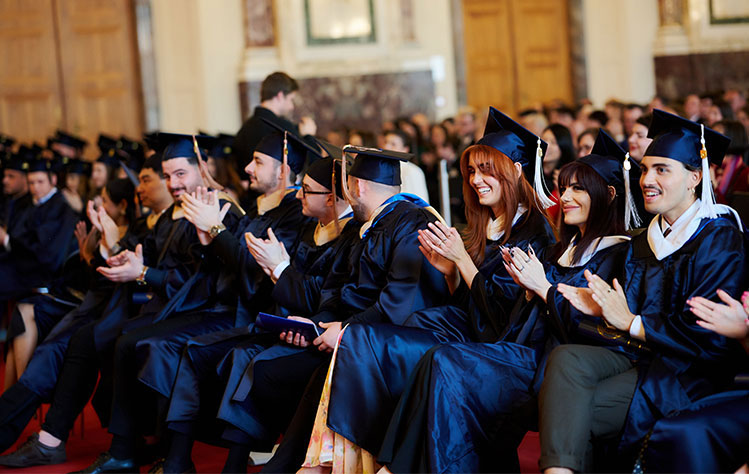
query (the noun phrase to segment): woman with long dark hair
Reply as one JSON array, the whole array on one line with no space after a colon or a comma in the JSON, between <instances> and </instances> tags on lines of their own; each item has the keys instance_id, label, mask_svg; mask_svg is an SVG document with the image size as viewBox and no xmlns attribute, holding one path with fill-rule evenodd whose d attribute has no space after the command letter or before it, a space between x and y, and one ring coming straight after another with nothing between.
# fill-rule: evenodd
<instances>
[{"instance_id":1,"label":"woman with long dark hair","mask_svg":"<svg viewBox=\"0 0 749 474\"><path fill-rule=\"evenodd\" d=\"M606 274L614 272L623 261L628 237L624 236L625 189L622 165L625 155L623 150L599 144L591 155L563 167L559 177L563 218L559 242L552 248L543 265L532 248L527 252L520 248L504 249L506 270L526 292L506 317L495 311L487 314L502 331L494 339L475 343L444 344L431 348L418 363L396 409L377 460L393 472L519 472L517 449L527 430L535 428L535 396L541 380L546 356L551 348L576 336L565 324L564 313L573 309L556 291L554 284L561 282L580 282L586 269Z\"/></svg>"},{"instance_id":2,"label":"woman with long dark hair","mask_svg":"<svg viewBox=\"0 0 749 474\"><path fill-rule=\"evenodd\" d=\"M571 134L568 128L559 124L552 124L545 129L541 136L542 140L548 143L548 149L544 161L543 169L545 185L550 192L553 200L557 203L559 198L558 180L559 170L566 164L575 160L574 148ZM549 214L553 222L556 222L559 214L559 205L553 205L548 210Z\"/></svg>"},{"instance_id":3,"label":"woman with long dark hair","mask_svg":"<svg viewBox=\"0 0 749 474\"><path fill-rule=\"evenodd\" d=\"M466 149L461 158L467 225L463 235L441 223L419 231L420 248L426 260L443 273L452 294L452 304L416 312L398 325L370 324L352 324L345 331L331 366L329 378L324 392L304 467L321 469L334 464L346 471L356 471L373 459L369 453L377 453L387 428L387 422L413 368L423 354L436 344L449 341L496 340L503 328L497 320L508 315L523 291L503 265L502 246L515 246L541 253L556 239L543 207L549 203L547 196L539 196L531 183L537 183L541 176L541 151L547 146L536 136L497 110L492 108L484 136L477 144ZM326 427L326 421L340 447L321 445L318 441L331 433ZM362 391L379 396L361 397ZM346 457L361 460L351 465ZM487 317L489 311L503 316Z\"/></svg>"}]
</instances>

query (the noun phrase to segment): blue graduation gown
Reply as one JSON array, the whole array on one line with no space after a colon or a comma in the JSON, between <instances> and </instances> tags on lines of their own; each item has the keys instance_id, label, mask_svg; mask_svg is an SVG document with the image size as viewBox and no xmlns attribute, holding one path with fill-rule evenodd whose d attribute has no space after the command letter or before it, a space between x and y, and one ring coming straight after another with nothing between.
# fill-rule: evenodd
<instances>
[{"instance_id":1,"label":"blue graduation gown","mask_svg":"<svg viewBox=\"0 0 749 474\"><path fill-rule=\"evenodd\" d=\"M181 355L186 342L191 338L249 324L254 318L254 312L270 305L270 281L247 249L244 234L248 232L259 237L266 237L268 228L273 228L277 238L293 253L299 241L300 230L312 221L302 214L300 201L295 198L294 193L287 193L278 205L261 216L257 214L257 208L253 208L233 227L226 226L230 233L223 232L218 236L227 235L217 243L212 242L208 253L204 254L202 264L198 271L169 302L156 319L173 318L189 314L201 313L203 317L197 322L185 326L166 337L149 337L137 343L137 358L142 361L138 379L143 383L166 397L170 397L176 377Z\"/></svg>"},{"instance_id":2,"label":"blue graduation gown","mask_svg":"<svg viewBox=\"0 0 749 474\"><path fill-rule=\"evenodd\" d=\"M10 251L5 258L0 259L0 273L3 277L0 286L0 301L26 295L34 288L46 286L46 282L54 277L73 248L74 238L73 232L77 218L65 200L61 193L57 192L42 204L27 208L9 234Z\"/></svg>"},{"instance_id":3,"label":"blue graduation gown","mask_svg":"<svg viewBox=\"0 0 749 474\"><path fill-rule=\"evenodd\" d=\"M522 296L514 306L508 318L504 318L502 334L492 343L454 343L435 346L420 360L409 381L391 419L378 459L393 472L511 472L519 469L516 449L525 433L536 426L535 397L542 381L546 357L565 335L559 333L559 325L552 324L551 307L556 314L575 311L559 293L550 289L547 295L548 304L536 296L528 301ZM584 266L564 267L554 262L548 265L547 278L552 284L585 285L583 271L587 269L605 278L619 271L629 244L621 243L598 251Z\"/></svg>"},{"instance_id":4,"label":"blue graduation gown","mask_svg":"<svg viewBox=\"0 0 749 474\"><path fill-rule=\"evenodd\" d=\"M214 390L216 386L226 386L230 373L234 373L234 386L238 383L253 355L278 343L278 334L268 333L257 327L251 326L227 330L194 338L189 340L179 365L178 373L167 416L170 429L196 435L194 422L200 420L199 439L219 443L223 425L216 426L215 419L222 392ZM312 315L317 307L322 287L334 264L347 256L354 239L358 240L359 223L350 219L336 240L317 246L314 242L314 226L309 226L295 252L291 265L285 269L274 286L272 294L275 302L274 314ZM224 370L217 370L217 365L224 365L221 359L234 361ZM290 351L295 352L300 350L289 346Z\"/></svg>"},{"instance_id":5,"label":"blue graduation gown","mask_svg":"<svg viewBox=\"0 0 749 474\"><path fill-rule=\"evenodd\" d=\"M684 409L696 400L725 389L730 386L736 373L747 368L747 357L739 342L719 335L696 324L697 317L688 309L687 300L693 297L700 296L719 302L715 291L720 288L737 299L746 285L747 271L746 238L732 216L723 215L715 219L703 219L697 231L679 250L658 262L647 241L646 232L632 239L624 267L625 291L631 312L641 315L646 337L646 343L653 352L653 356L643 356L635 362L638 372L637 388L630 406L620 445L620 453L629 454L658 419Z\"/></svg>"},{"instance_id":6,"label":"blue graduation gown","mask_svg":"<svg viewBox=\"0 0 749 474\"><path fill-rule=\"evenodd\" d=\"M417 310L444 304L448 293L443 275L426 261L418 249L417 230L426 228L427 224L436 220L435 216L423 207L427 204L420 200L416 201L406 194L399 194L390 199L359 242L359 249L352 250L346 282L339 291L325 294L317 315L311 319L318 321L343 321L351 323L372 323L389 321L401 323ZM253 400L251 365L234 393L229 392L219 412L219 418L247 433L257 440L263 440L272 444L278 434L265 427L260 413L265 408ZM297 406L275 407L293 414ZM284 348L278 346L268 350L283 352ZM266 356L262 353L257 358Z\"/></svg>"},{"instance_id":7,"label":"blue graduation gown","mask_svg":"<svg viewBox=\"0 0 749 474\"><path fill-rule=\"evenodd\" d=\"M657 421L648 436L640 462L644 472L734 472L749 460L749 390L736 390L712 395L693 403L685 410Z\"/></svg>"},{"instance_id":8,"label":"blue graduation gown","mask_svg":"<svg viewBox=\"0 0 749 474\"><path fill-rule=\"evenodd\" d=\"M49 398L54 390L68 344L74 332L84 325L102 316L115 287L115 283L111 282L94 270L98 266L106 264L97 252L91 263L92 283L91 287L86 293L82 302L71 310L68 306L57 303L43 295L35 297L31 302L35 303L35 316L40 306L44 306L44 312L63 315L43 340L36 348L19 382L44 399ZM133 250L148 230L141 222L135 222L119 242L121 248Z\"/></svg>"},{"instance_id":9,"label":"blue graduation gown","mask_svg":"<svg viewBox=\"0 0 749 474\"><path fill-rule=\"evenodd\" d=\"M390 418L412 370L424 353L437 343L460 342L485 339L502 331L506 318L522 291L505 270L498 242L489 241L487 245L484 261L469 290L464 283L456 292L463 305L433 307L411 314L386 313L384 318L369 322L382 324L352 324L347 330L339 346L335 370L333 374L328 420L328 427L370 452L378 452ZM545 218L538 213L532 213L527 220L522 218L513 226L507 245L527 249L530 245L540 256L554 240L553 232Z\"/></svg>"}]
</instances>

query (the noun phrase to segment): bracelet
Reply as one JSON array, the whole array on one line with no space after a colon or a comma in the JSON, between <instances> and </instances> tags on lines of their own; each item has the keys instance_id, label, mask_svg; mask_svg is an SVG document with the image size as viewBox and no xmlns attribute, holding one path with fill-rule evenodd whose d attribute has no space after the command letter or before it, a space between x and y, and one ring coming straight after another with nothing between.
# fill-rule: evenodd
<instances>
[{"instance_id":1,"label":"bracelet","mask_svg":"<svg viewBox=\"0 0 749 474\"><path fill-rule=\"evenodd\" d=\"M147 271L150 268L144 265L142 270L138 278L136 278L136 282L140 285L145 285L146 283L145 279Z\"/></svg>"}]
</instances>

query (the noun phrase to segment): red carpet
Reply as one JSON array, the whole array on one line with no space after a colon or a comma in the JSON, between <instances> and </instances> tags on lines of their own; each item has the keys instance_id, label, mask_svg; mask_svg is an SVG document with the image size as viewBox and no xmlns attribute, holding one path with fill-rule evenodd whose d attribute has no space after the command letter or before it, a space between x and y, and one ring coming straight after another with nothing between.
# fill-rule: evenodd
<instances>
[{"instance_id":1,"label":"red carpet","mask_svg":"<svg viewBox=\"0 0 749 474\"><path fill-rule=\"evenodd\" d=\"M15 472L20 474L43 473L65 473L81 469L89 465L98 455L109 447L111 436L107 431L100 426L99 421L90 403L83 412L83 429L81 429L81 417L77 421L75 427L69 438L67 446L67 462L63 464L22 469L9 469L0 467L0 472ZM227 450L197 442L192 454L198 473L216 473L221 471ZM538 473L539 442L537 433L529 433L524 440L518 451L520 460L521 472L526 473ZM26 440L28 436L40 428L41 420L35 418L27 427L20 439L12 449ZM249 468L247 472L259 472L259 467ZM4 366L0 363L0 381L4 372ZM42 410L46 413L49 405L44 405ZM143 467L142 472L146 472L147 468Z\"/></svg>"}]
</instances>

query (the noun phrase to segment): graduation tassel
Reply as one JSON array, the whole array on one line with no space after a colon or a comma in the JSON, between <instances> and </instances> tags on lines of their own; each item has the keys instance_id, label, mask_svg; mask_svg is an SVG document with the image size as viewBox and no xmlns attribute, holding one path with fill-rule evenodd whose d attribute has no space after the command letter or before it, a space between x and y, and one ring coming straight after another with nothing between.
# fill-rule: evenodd
<instances>
[{"instance_id":1,"label":"graduation tassel","mask_svg":"<svg viewBox=\"0 0 749 474\"><path fill-rule=\"evenodd\" d=\"M534 176L532 185L537 197L537 203L545 209L554 205L555 203L549 196L542 173L542 166L543 154L540 136L537 140L536 158L535 163Z\"/></svg>"},{"instance_id":2,"label":"graduation tassel","mask_svg":"<svg viewBox=\"0 0 749 474\"><path fill-rule=\"evenodd\" d=\"M288 131L284 131L283 151L281 179L282 184L284 188L286 188L288 173L287 174L288 160Z\"/></svg>"},{"instance_id":3,"label":"graduation tassel","mask_svg":"<svg viewBox=\"0 0 749 474\"><path fill-rule=\"evenodd\" d=\"M631 164L629 151L627 152L623 164L623 174L625 190L625 214L624 218L625 222L625 230L629 230L640 227L642 222L637 210L631 190L630 175Z\"/></svg>"},{"instance_id":4,"label":"graduation tassel","mask_svg":"<svg viewBox=\"0 0 749 474\"><path fill-rule=\"evenodd\" d=\"M710 178L710 173L709 162L706 147L704 132L704 125L700 123L701 133L700 141L701 143L701 148L700 152L702 173L702 187L700 209L698 215L701 217L712 218L717 218L717 213L715 209L715 199Z\"/></svg>"},{"instance_id":5,"label":"graduation tassel","mask_svg":"<svg viewBox=\"0 0 749 474\"><path fill-rule=\"evenodd\" d=\"M347 162L346 158L347 148L352 145L345 145L342 149L341 177L342 182L341 183L343 194L346 200L351 204L355 201L354 200L348 188L347 181Z\"/></svg>"},{"instance_id":6,"label":"graduation tassel","mask_svg":"<svg viewBox=\"0 0 749 474\"><path fill-rule=\"evenodd\" d=\"M336 191L336 160L331 156L332 161L333 159L332 174L331 185L333 197L333 205L332 210L337 234L340 235L341 229L336 206L338 197ZM343 161L346 158L342 158Z\"/></svg>"}]
</instances>

